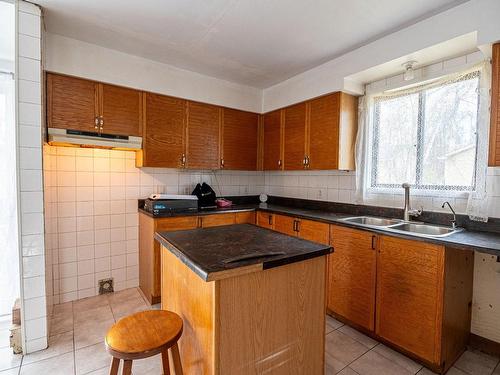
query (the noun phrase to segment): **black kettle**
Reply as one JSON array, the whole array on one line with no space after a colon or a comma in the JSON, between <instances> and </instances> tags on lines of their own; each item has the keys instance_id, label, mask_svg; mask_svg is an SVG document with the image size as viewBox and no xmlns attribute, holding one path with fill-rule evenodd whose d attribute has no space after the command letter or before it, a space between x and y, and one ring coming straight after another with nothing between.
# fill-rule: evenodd
<instances>
[{"instance_id":1,"label":"black kettle","mask_svg":"<svg viewBox=\"0 0 500 375\"><path fill-rule=\"evenodd\" d=\"M216 207L216 195L215 191L211 187L211 186L205 183L198 183L194 189L191 195L196 195L198 198L198 205L200 209L207 208L212 208Z\"/></svg>"}]
</instances>

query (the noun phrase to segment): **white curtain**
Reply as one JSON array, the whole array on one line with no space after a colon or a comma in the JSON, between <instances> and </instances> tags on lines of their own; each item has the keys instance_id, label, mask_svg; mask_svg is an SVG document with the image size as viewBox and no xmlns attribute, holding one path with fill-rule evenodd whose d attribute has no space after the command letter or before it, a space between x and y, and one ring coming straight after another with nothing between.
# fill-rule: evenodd
<instances>
[{"instance_id":1,"label":"white curtain","mask_svg":"<svg viewBox=\"0 0 500 375\"><path fill-rule=\"evenodd\" d=\"M0 180L0 205L2 212L0 216L0 315L8 314L11 310L15 299L19 297L19 262L17 216L16 167L15 126L15 100L14 96L15 82L11 75L5 74L0 74Z\"/></svg>"},{"instance_id":2,"label":"white curtain","mask_svg":"<svg viewBox=\"0 0 500 375\"><path fill-rule=\"evenodd\" d=\"M392 97L399 95L410 95L422 90L439 86L451 82L459 80L473 72L480 71L479 88L479 103L477 121L476 161L472 184L476 188L470 192L461 192L446 190L418 190L418 195L436 197L456 197L460 195L468 198L467 214L474 220L488 221L488 202L486 188L487 162L488 156L489 114L489 105L490 101L489 92L491 81L491 67L489 62L485 61L464 71L437 79L429 83L384 93L368 94L359 99L358 132L356 142L356 185L355 202L366 204L384 202L383 194L401 194L403 189L391 188L371 188L371 159L372 155L371 142L373 129L375 100Z\"/></svg>"}]
</instances>

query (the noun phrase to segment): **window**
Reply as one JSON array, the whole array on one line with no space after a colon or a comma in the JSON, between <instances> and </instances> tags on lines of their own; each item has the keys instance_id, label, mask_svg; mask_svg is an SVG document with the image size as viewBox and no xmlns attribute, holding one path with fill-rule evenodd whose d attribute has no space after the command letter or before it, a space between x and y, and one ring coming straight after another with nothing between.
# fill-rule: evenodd
<instances>
[{"instance_id":1,"label":"window","mask_svg":"<svg viewBox=\"0 0 500 375\"><path fill-rule=\"evenodd\" d=\"M454 80L427 85L391 95L374 97L373 129L371 139L371 188L400 188L403 182L409 182L414 188L424 190L444 190L467 191L473 190L475 186L474 178L475 174L480 71L474 71Z\"/></svg>"}]
</instances>

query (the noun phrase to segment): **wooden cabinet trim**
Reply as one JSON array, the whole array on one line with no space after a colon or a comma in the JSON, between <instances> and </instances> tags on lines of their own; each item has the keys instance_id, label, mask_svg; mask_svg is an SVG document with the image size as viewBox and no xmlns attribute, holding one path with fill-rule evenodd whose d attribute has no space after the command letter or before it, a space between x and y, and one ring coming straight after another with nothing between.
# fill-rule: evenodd
<instances>
[{"instance_id":1,"label":"wooden cabinet trim","mask_svg":"<svg viewBox=\"0 0 500 375\"><path fill-rule=\"evenodd\" d=\"M500 43L497 43L492 46L492 69L491 92L491 101L490 124L489 153L489 166L500 166Z\"/></svg>"}]
</instances>

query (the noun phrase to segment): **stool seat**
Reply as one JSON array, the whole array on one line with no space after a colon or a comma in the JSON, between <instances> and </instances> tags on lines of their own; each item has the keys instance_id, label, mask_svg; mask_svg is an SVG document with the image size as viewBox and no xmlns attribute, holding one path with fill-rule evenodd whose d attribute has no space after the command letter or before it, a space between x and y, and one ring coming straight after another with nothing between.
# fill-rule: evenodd
<instances>
[{"instance_id":1,"label":"stool seat","mask_svg":"<svg viewBox=\"0 0 500 375\"><path fill-rule=\"evenodd\" d=\"M122 318L109 329L106 335L105 340L106 349L113 357L126 360L145 358L152 356L165 351L174 345L182 335L183 325L182 319L176 314L170 311L158 310L150 310L141 312Z\"/></svg>"}]
</instances>

